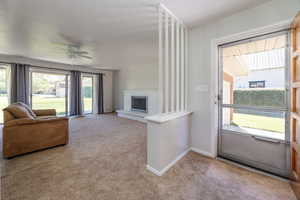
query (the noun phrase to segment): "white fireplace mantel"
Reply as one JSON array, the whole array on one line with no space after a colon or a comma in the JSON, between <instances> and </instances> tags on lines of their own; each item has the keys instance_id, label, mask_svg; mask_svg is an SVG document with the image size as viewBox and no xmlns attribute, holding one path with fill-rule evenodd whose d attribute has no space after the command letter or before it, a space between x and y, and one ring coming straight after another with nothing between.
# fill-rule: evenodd
<instances>
[{"instance_id":1,"label":"white fireplace mantel","mask_svg":"<svg viewBox=\"0 0 300 200\"><path fill-rule=\"evenodd\" d=\"M158 101L157 90L153 90L147 89L149 90L125 90L123 93L124 108L121 110L117 110L118 116L140 121L145 122L147 121L143 118L152 115L154 115L158 113ZM131 97L133 96L146 96L147 98L147 113L140 112L134 111L131 110Z\"/></svg>"}]
</instances>

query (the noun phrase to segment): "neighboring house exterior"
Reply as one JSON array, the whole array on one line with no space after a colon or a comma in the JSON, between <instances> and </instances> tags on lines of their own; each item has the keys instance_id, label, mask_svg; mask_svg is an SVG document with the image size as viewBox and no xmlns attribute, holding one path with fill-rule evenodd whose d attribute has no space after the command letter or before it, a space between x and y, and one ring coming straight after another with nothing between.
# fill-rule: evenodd
<instances>
[{"instance_id":1,"label":"neighboring house exterior","mask_svg":"<svg viewBox=\"0 0 300 200\"><path fill-rule=\"evenodd\" d=\"M65 91L65 83L60 82L56 82L55 92L55 96L58 97L65 97L66 94L65 93L66 89Z\"/></svg>"},{"instance_id":2,"label":"neighboring house exterior","mask_svg":"<svg viewBox=\"0 0 300 200\"><path fill-rule=\"evenodd\" d=\"M266 88L270 89L283 88L285 85L285 79L283 75L281 75L285 73L284 67L276 67L278 68L259 69L255 70L251 70L247 76L239 76L235 77L234 86L235 89L259 88Z\"/></svg>"},{"instance_id":3,"label":"neighboring house exterior","mask_svg":"<svg viewBox=\"0 0 300 200\"><path fill-rule=\"evenodd\" d=\"M233 98L234 91L241 90L252 90L265 88L265 90L283 89L285 86L285 79L283 75L285 72L285 67L273 67L275 68L260 69L250 70L247 76L237 76L235 77L225 72L223 74L223 104L233 104ZM223 109L223 125L230 125L233 118L233 109Z\"/></svg>"}]
</instances>

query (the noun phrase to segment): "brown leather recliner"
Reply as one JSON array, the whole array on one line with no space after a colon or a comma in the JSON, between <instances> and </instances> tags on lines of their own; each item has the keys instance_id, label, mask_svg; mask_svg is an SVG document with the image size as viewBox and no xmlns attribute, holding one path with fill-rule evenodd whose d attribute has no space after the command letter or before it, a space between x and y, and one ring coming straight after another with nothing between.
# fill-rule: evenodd
<instances>
[{"instance_id":1,"label":"brown leather recliner","mask_svg":"<svg viewBox=\"0 0 300 200\"><path fill-rule=\"evenodd\" d=\"M3 108L4 116L3 139L3 156L7 158L22 154L39 150L60 145L68 144L69 125L67 117L56 117L56 112L54 109L42 110L32 110L22 104L18 104L13 104L4 109Z\"/></svg>"}]
</instances>

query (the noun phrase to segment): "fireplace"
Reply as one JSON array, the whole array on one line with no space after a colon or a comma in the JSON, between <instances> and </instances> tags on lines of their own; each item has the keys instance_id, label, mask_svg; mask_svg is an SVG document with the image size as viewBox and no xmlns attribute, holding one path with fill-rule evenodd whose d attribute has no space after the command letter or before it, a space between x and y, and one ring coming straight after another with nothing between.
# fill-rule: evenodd
<instances>
[{"instance_id":1,"label":"fireplace","mask_svg":"<svg viewBox=\"0 0 300 200\"><path fill-rule=\"evenodd\" d=\"M123 103L124 107L122 110L117 110L118 116L146 123L147 122L145 118L145 117L157 114L158 112L158 98L157 90L150 90L144 89L146 90L125 90L124 92L124 96L123 100L124 104Z\"/></svg>"},{"instance_id":2,"label":"fireplace","mask_svg":"<svg viewBox=\"0 0 300 200\"><path fill-rule=\"evenodd\" d=\"M131 110L134 111L142 112L146 113L148 112L147 105L148 104L147 100L147 96L131 96Z\"/></svg>"}]
</instances>

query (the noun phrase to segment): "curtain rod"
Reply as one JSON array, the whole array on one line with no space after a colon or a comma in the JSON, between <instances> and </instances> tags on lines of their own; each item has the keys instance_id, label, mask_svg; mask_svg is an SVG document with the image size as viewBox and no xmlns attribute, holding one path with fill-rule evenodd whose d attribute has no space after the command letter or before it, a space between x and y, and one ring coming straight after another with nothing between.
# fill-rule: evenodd
<instances>
[{"instance_id":1,"label":"curtain rod","mask_svg":"<svg viewBox=\"0 0 300 200\"><path fill-rule=\"evenodd\" d=\"M97 75L98 74L102 74L104 77L105 75L104 73L88 72L80 70L71 70L56 68L46 67L36 66L28 64L25 64L25 65L36 68L43 68L48 69L65 71L69 72L74 71L79 71L85 73L93 74ZM6 62L4 62L0 61L0 64L10 64L8 65L15 64L19 64L21 63L16 63L10 62L12 63Z\"/></svg>"}]
</instances>

